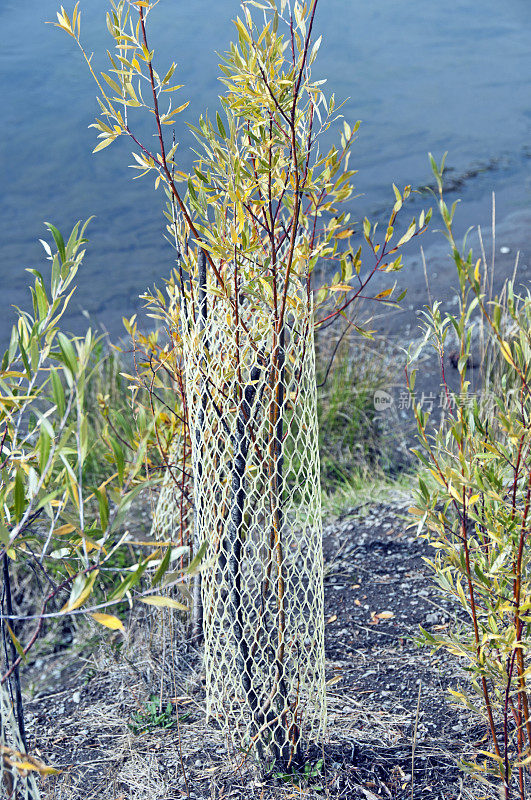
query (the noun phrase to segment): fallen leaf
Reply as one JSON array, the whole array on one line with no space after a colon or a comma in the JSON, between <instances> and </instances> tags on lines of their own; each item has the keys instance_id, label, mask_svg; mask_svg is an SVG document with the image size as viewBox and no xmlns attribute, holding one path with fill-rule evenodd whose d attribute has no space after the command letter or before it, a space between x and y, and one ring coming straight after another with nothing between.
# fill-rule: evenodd
<instances>
[{"instance_id":1,"label":"fallen leaf","mask_svg":"<svg viewBox=\"0 0 531 800\"><path fill-rule=\"evenodd\" d=\"M367 799L368 800L380 800L374 793L364 787L360 786L359 788L360 788Z\"/></svg>"}]
</instances>

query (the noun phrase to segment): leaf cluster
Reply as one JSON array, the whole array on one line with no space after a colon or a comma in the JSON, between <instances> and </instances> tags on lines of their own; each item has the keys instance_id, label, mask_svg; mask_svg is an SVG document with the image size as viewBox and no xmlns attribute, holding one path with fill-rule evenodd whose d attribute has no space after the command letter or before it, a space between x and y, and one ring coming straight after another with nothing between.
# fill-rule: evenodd
<instances>
[{"instance_id":1,"label":"leaf cluster","mask_svg":"<svg viewBox=\"0 0 531 800\"><path fill-rule=\"evenodd\" d=\"M113 630L124 627L119 617L100 610L125 599L129 602L145 571L159 581L169 562L169 548L156 541L143 541L131 550L131 537L123 524L135 498L161 476L152 417L140 403L133 387L130 403L121 396L121 403L111 402L110 395L99 392L108 356L90 328L83 337L68 336L61 328L61 320L74 290L73 282L83 261L86 225L76 224L67 242L53 225L47 224L54 244L42 243L51 268L48 280L42 272L32 268L32 312L16 308L18 318L0 365L0 552L18 572L31 570L49 587L32 598L28 619L36 619L37 635L46 617L90 612L97 622ZM34 638L25 647L13 633L13 623L6 625L20 659L24 658Z\"/></svg>"},{"instance_id":2,"label":"leaf cluster","mask_svg":"<svg viewBox=\"0 0 531 800\"><path fill-rule=\"evenodd\" d=\"M395 202L384 235L377 234L377 227L365 219L361 232L375 263L365 270L362 265L362 247L351 242L357 234L341 205L353 195L353 170L349 168L350 151L360 125L343 122L339 145L321 151L322 137L341 116L334 95L325 96L322 80L316 80L312 73L322 39L311 39L317 1L310 3L243 2L235 22L236 39L220 59L220 81L226 88L214 117L201 116L197 125L189 126L198 143L195 165L189 173L181 171L176 156L178 146L174 132L172 147L166 145L164 132L188 106L187 102L172 106L173 93L183 87L172 83L176 69L175 62L159 72L155 68L155 52L148 44L147 20L157 2L112 2L106 23L114 44L114 53L108 52L110 71L96 74L81 42L78 3L70 17L61 6L56 25L75 39L98 86L101 115L94 124L100 141L95 150L106 147L119 137L128 137L135 146L133 168L154 178L156 187L162 184L168 197L168 232L178 249L183 271L191 277L191 296L197 276L197 247L207 254L209 265L209 294L226 304L234 327L243 325L237 310L241 297L253 304L253 314L273 315L279 332L287 312L297 317L307 302L309 281L318 261L338 267L334 279L315 290L315 309L332 300L334 311L315 321L320 325L347 312L359 296L367 297L366 287L376 272L392 272L402 268L400 250L410 239L424 232L431 212L412 221L403 237L395 237L396 219L411 190L394 188ZM154 115L158 151L138 140L128 114L138 107ZM401 299L393 285L370 298L392 304Z\"/></svg>"}]
</instances>

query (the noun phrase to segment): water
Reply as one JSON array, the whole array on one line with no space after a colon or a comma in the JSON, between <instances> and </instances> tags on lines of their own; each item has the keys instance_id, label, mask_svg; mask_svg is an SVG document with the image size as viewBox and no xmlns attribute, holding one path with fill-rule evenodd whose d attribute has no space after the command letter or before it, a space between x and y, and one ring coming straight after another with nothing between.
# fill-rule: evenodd
<instances>
[{"instance_id":1,"label":"water","mask_svg":"<svg viewBox=\"0 0 531 800\"><path fill-rule=\"evenodd\" d=\"M491 191L497 191L498 218L531 208L531 100L528 79L531 69L531 7L528 0L484 0L479 7L475 0L429 3L424 0L320 0L315 30L324 36L315 75L328 78L328 91L348 100L344 109L346 119L364 121L350 162L358 169L357 186L363 196L350 203L354 219L380 212L392 198L391 183L423 186L430 178L426 154L431 151L439 157L447 149L451 177L459 179L458 193L464 200L459 225L488 221ZM81 311L116 335L121 332L121 317L139 309L138 293L169 273L173 253L163 238L162 195L155 195L150 181L134 181L127 167L131 147L121 141L92 157L96 132L87 128L97 110L94 87L71 38L43 21L55 18L56 0L3 0L0 10L0 74L2 90L0 265L3 310L11 303L28 305L25 266L42 266L42 250L36 240L44 234L42 220L51 221L67 234L76 220L97 214L89 229L90 247L66 324L76 331L87 325ZM162 72L166 63L177 60L183 99L193 98L185 117L193 123L204 108L215 109L219 91L216 50L223 50L232 36L231 19L239 12L236 0L161 1L152 16L151 39ZM110 43L104 20L106 0L84 0L82 21L83 39L100 69L105 68L104 50ZM191 163L186 151L191 139L183 129L178 130L184 167ZM4 340L14 316L4 312L0 321L0 340ZM151 135L144 120L142 135Z\"/></svg>"}]
</instances>

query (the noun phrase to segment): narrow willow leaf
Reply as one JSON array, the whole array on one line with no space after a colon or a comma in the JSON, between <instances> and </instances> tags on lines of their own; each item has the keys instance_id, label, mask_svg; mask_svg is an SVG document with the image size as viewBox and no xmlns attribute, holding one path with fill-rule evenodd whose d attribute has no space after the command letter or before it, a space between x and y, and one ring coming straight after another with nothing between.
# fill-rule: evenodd
<instances>
[{"instance_id":1,"label":"narrow willow leaf","mask_svg":"<svg viewBox=\"0 0 531 800\"><path fill-rule=\"evenodd\" d=\"M110 629L115 630L125 630L122 621L116 616L103 613L96 612L89 614L93 619L102 625Z\"/></svg>"},{"instance_id":2,"label":"narrow willow leaf","mask_svg":"<svg viewBox=\"0 0 531 800\"><path fill-rule=\"evenodd\" d=\"M189 611L188 607L183 604L168 597L152 595L153 596L145 596L139 598L143 603L157 607L166 608L170 608L178 610Z\"/></svg>"}]
</instances>

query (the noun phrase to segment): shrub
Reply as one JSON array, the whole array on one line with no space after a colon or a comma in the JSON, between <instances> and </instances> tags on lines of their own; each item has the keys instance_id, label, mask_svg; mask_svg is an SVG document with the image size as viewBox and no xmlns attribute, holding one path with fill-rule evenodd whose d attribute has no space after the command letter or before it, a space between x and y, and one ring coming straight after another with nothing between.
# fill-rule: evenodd
<instances>
[{"instance_id":1,"label":"shrub","mask_svg":"<svg viewBox=\"0 0 531 800\"><path fill-rule=\"evenodd\" d=\"M416 452L421 463L417 507L411 510L419 518L418 528L435 549L435 557L428 562L434 579L444 594L453 596L463 612L459 621L447 635L423 632L425 641L435 648L443 647L461 658L470 677L470 688L451 691L456 700L487 718L492 749L478 752L485 760L464 765L476 775L493 773L502 780L504 797L508 799L516 781L521 799L525 796L526 773L531 762L531 725L528 681L531 622L531 556L529 545L531 486L531 294L517 295L513 282L508 280L502 296L488 300L486 265L458 247L453 234L454 207L449 211L443 199L443 167L431 160L439 191L439 207L457 271L460 289L460 313L443 315L437 302L425 315L425 336L419 350L432 344L445 364L445 344L452 329L458 341L459 389L453 392L442 375L448 406L441 428L430 432L428 415L415 403L420 446ZM467 376L475 332L483 324L486 359L481 396L473 396ZM409 377L410 390L414 392L415 370ZM410 365L419 352L410 353Z\"/></svg>"},{"instance_id":2,"label":"shrub","mask_svg":"<svg viewBox=\"0 0 531 800\"><path fill-rule=\"evenodd\" d=\"M133 499L146 484L144 468L151 436L150 422L141 409L130 409L129 419L116 407L109 410L103 397L95 404L105 411L95 427L92 404L97 375L106 371L98 338L89 330L84 337L67 336L61 329L60 321L73 292L73 282L84 257L85 227L75 226L66 243L58 230L48 224L56 250L43 243L51 265L50 278L31 268L33 313L17 309L18 317L0 367L0 556L2 563L4 640L12 645L0 683L13 682L21 743L26 747L18 669L50 620L90 613L104 627L122 629L120 617L107 613L108 606L116 605L138 583L154 552L127 551L122 524ZM22 614L14 603L18 582L30 576L30 591L24 590Z\"/></svg>"}]
</instances>

